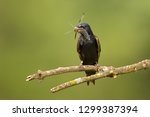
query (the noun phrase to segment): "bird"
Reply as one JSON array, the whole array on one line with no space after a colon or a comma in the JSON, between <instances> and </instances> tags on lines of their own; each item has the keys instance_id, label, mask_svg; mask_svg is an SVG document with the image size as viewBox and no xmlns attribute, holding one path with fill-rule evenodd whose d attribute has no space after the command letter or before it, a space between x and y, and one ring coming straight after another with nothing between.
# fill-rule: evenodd
<instances>
[{"instance_id":1,"label":"bird","mask_svg":"<svg viewBox=\"0 0 150 117\"><path fill-rule=\"evenodd\" d=\"M98 61L100 56L101 49L101 45L99 40L97 36L95 36L89 24L87 23L82 23L78 24L78 25L74 27L75 35L75 39L78 32L78 35L79 33L77 44L77 51L79 55L79 57L81 61L81 65L98 65ZM89 71L85 71L87 77L88 76L95 74L96 72L95 70L91 70ZM87 81L87 86L91 82L95 85L95 80L91 80L91 81Z\"/></svg>"}]
</instances>

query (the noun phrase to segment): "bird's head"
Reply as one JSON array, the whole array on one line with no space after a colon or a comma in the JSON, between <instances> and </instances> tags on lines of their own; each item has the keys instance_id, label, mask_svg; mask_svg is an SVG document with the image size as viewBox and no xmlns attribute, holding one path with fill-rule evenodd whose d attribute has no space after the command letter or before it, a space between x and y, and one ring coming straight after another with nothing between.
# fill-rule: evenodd
<instances>
[{"instance_id":1,"label":"bird's head","mask_svg":"<svg viewBox=\"0 0 150 117\"><path fill-rule=\"evenodd\" d=\"M78 25L74 27L75 34L75 38L76 38L76 34L79 33L84 36L86 37L90 37L88 36L93 35L93 33L91 29L89 24L85 23L80 23L82 24L78 24Z\"/></svg>"},{"instance_id":2,"label":"bird's head","mask_svg":"<svg viewBox=\"0 0 150 117\"><path fill-rule=\"evenodd\" d=\"M85 31L90 35L94 34L93 33L91 29L89 24L85 23L80 23L82 24L78 24L78 25L74 27L74 31L79 33L83 33L81 32Z\"/></svg>"}]
</instances>

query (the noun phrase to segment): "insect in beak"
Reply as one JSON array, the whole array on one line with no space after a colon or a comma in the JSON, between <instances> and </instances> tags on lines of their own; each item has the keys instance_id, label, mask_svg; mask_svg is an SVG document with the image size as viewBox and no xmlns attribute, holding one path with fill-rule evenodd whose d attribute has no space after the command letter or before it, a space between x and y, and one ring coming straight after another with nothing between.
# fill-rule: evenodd
<instances>
[{"instance_id":1,"label":"insect in beak","mask_svg":"<svg viewBox=\"0 0 150 117\"><path fill-rule=\"evenodd\" d=\"M75 37L74 38L76 39L79 28L78 27L74 27Z\"/></svg>"},{"instance_id":2,"label":"insect in beak","mask_svg":"<svg viewBox=\"0 0 150 117\"><path fill-rule=\"evenodd\" d=\"M77 36L77 32L75 32L75 36L74 38L75 40Z\"/></svg>"},{"instance_id":3,"label":"insect in beak","mask_svg":"<svg viewBox=\"0 0 150 117\"><path fill-rule=\"evenodd\" d=\"M74 26L75 38L76 40L77 34L78 33L79 33L84 30L82 29L84 28L80 28L76 26L75 28Z\"/></svg>"},{"instance_id":4,"label":"insect in beak","mask_svg":"<svg viewBox=\"0 0 150 117\"><path fill-rule=\"evenodd\" d=\"M74 27L75 37L74 37L76 40L77 34L78 33L80 28L76 27ZM85 15L85 11L83 14L82 12L82 15L78 22L78 25L81 23Z\"/></svg>"}]
</instances>

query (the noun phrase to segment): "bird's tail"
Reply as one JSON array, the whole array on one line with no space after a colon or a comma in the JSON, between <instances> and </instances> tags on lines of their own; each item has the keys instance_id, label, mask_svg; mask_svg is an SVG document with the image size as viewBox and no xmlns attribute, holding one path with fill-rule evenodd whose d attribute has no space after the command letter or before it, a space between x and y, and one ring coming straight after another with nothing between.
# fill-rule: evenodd
<instances>
[{"instance_id":1,"label":"bird's tail","mask_svg":"<svg viewBox=\"0 0 150 117\"><path fill-rule=\"evenodd\" d=\"M97 72L93 70L91 71L86 71L85 70L86 76L88 76L92 75L96 73ZM95 86L95 80L93 80L89 81L87 81L87 85L89 85L90 82L92 82Z\"/></svg>"}]
</instances>

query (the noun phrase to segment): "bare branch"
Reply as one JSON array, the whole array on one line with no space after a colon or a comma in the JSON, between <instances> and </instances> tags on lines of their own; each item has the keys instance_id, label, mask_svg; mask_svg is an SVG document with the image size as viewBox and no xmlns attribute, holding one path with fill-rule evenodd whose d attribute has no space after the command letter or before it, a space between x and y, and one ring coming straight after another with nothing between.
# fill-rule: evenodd
<instances>
[{"instance_id":1,"label":"bare branch","mask_svg":"<svg viewBox=\"0 0 150 117\"><path fill-rule=\"evenodd\" d=\"M44 71L38 70L37 73L30 75L27 77L26 81L30 81L35 79L42 80L47 77L49 76L63 74L63 73L76 72L88 70L93 70L97 71L99 69L103 67L98 66L86 65L84 66L76 66L62 67L58 67L60 68Z\"/></svg>"},{"instance_id":2,"label":"bare branch","mask_svg":"<svg viewBox=\"0 0 150 117\"><path fill-rule=\"evenodd\" d=\"M50 89L50 91L54 93L55 92L62 90L69 87L83 83L91 80L95 80L107 77L111 77L115 78L119 75L128 73L133 72L144 69L150 68L150 60L147 59L137 63L116 68L115 67L99 66L93 66L89 65L83 66L76 66L64 67L60 67L56 69L51 70L43 71L38 70L38 72L34 74L27 77L26 81L28 81L32 80L37 79L41 80L48 76L50 76L64 73L71 72L75 72L89 70L95 70L99 72L97 74L86 77L81 77L67 82L59 85Z\"/></svg>"}]
</instances>

